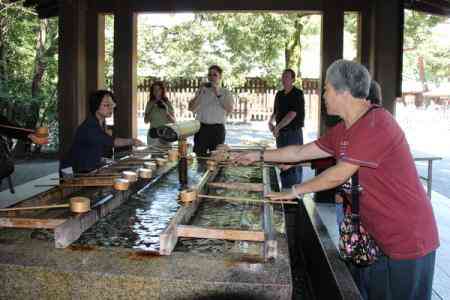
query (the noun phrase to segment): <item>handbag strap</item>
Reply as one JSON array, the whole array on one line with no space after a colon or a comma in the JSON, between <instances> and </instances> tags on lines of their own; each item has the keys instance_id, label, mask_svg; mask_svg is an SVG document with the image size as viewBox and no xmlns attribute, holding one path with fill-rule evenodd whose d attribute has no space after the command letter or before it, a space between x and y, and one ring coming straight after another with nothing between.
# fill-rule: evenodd
<instances>
[{"instance_id":1,"label":"handbag strap","mask_svg":"<svg viewBox=\"0 0 450 300\"><path fill-rule=\"evenodd\" d=\"M359 232L360 215L359 214L359 199L360 193L362 190L361 186L359 184L359 172L357 171L352 175L351 180L351 189L350 187L351 193L351 218L352 222L355 226L356 230ZM359 119L363 118L369 113L373 110L382 108L381 106L377 105L372 105Z\"/></svg>"},{"instance_id":2,"label":"handbag strap","mask_svg":"<svg viewBox=\"0 0 450 300\"><path fill-rule=\"evenodd\" d=\"M359 179L358 172L359 174L358 170L356 173L352 175L352 181L351 187L352 203L351 207L352 215L352 220L360 221L359 220L359 197L361 189L360 185L359 184Z\"/></svg>"}]
</instances>

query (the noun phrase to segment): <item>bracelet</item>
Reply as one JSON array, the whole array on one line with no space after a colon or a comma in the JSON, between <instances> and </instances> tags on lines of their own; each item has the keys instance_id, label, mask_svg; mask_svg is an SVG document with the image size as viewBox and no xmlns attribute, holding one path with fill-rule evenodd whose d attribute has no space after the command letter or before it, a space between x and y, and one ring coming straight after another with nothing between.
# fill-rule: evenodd
<instances>
[{"instance_id":1,"label":"bracelet","mask_svg":"<svg viewBox=\"0 0 450 300\"><path fill-rule=\"evenodd\" d=\"M264 162L264 151L262 151L261 150L260 155L259 161Z\"/></svg>"},{"instance_id":2,"label":"bracelet","mask_svg":"<svg viewBox=\"0 0 450 300\"><path fill-rule=\"evenodd\" d=\"M292 185L292 192L298 200L302 200L302 195L299 194L296 189L295 185Z\"/></svg>"}]
</instances>

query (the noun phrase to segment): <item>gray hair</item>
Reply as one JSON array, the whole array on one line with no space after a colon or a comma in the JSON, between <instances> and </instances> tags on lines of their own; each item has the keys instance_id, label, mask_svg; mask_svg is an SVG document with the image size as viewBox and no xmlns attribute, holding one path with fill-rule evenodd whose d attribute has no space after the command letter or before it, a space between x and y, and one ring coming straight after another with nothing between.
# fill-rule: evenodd
<instances>
[{"instance_id":1,"label":"gray hair","mask_svg":"<svg viewBox=\"0 0 450 300\"><path fill-rule=\"evenodd\" d=\"M333 86L336 91L349 91L352 96L356 98L361 98L366 99L369 93L369 89L371 80L371 77L367 69L361 64L346 60L337 60L328 67L326 74L326 81Z\"/></svg>"}]
</instances>

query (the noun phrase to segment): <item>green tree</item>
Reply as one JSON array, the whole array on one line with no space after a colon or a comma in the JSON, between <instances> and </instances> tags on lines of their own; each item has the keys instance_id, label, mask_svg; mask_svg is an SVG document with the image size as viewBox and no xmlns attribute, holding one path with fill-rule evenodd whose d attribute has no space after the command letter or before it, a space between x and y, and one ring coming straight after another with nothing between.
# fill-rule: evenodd
<instances>
[{"instance_id":1,"label":"green tree","mask_svg":"<svg viewBox=\"0 0 450 300\"><path fill-rule=\"evenodd\" d=\"M56 124L56 97L57 75L57 56L58 34L57 19L39 20L34 12L22 6L21 2L15 3L0 1L0 99L1 113L6 113L8 117L13 119L23 126L33 128L44 120L51 125ZM19 144L17 149L23 151L27 149L25 145Z\"/></svg>"},{"instance_id":2,"label":"green tree","mask_svg":"<svg viewBox=\"0 0 450 300\"><path fill-rule=\"evenodd\" d=\"M450 77L450 70L448 67L450 64L450 40L446 37L440 37L436 31L437 25L448 22L448 18L405 9L404 53L403 60L403 77L406 79L413 79L422 83L424 90L428 90L427 82L433 82L437 83Z\"/></svg>"}]
</instances>

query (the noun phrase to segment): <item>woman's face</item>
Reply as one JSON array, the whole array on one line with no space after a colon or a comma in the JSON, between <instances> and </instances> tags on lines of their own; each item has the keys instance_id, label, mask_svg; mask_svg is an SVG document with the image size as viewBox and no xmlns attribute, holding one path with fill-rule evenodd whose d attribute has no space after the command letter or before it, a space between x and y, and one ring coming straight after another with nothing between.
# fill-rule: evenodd
<instances>
[{"instance_id":1,"label":"woman's face","mask_svg":"<svg viewBox=\"0 0 450 300\"><path fill-rule=\"evenodd\" d=\"M338 115L338 107L337 103L338 97L339 96L337 92L332 85L328 82L326 82L325 87L325 91L323 97L325 100L326 109L328 114L331 115Z\"/></svg>"},{"instance_id":2,"label":"woman's face","mask_svg":"<svg viewBox=\"0 0 450 300\"><path fill-rule=\"evenodd\" d=\"M113 110L116 105L112 99L110 95L105 95L103 98L97 111L97 115L103 118L108 118L112 116Z\"/></svg>"},{"instance_id":3,"label":"woman's face","mask_svg":"<svg viewBox=\"0 0 450 300\"><path fill-rule=\"evenodd\" d=\"M153 88L153 92L152 90L153 96L157 99L161 99L162 95L162 88L158 85L154 85Z\"/></svg>"}]
</instances>

